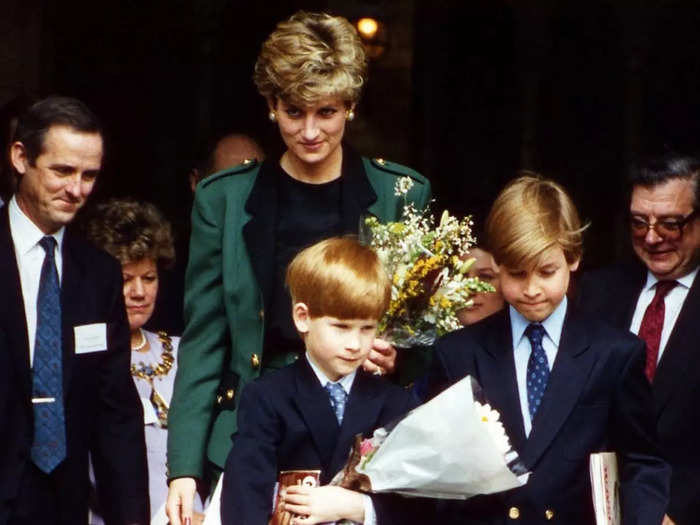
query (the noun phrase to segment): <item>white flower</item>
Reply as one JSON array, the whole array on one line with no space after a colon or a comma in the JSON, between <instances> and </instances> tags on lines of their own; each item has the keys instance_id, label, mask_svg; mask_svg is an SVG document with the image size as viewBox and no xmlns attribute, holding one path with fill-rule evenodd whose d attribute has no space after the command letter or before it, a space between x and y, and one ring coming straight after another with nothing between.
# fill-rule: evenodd
<instances>
[{"instance_id":1,"label":"white flower","mask_svg":"<svg viewBox=\"0 0 700 525\"><path fill-rule=\"evenodd\" d=\"M410 177L406 176L398 179L395 185L394 191L396 196L403 196L407 194L414 184L413 180Z\"/></svg>"},{"instance_id":2,"label":"white flower","mask_svg":"<svg viewBox=\"0 0 700 525\"><path fill-rule=\"evenodd\" d=\"M511 448L509 441L502 423L498 411L492 409L489 404L482 405L480 402L474 401L477 413L480 419L485 425L487 431L492 438L496 446L501 453L505 455Z\"/></svg>"}]
</instances>

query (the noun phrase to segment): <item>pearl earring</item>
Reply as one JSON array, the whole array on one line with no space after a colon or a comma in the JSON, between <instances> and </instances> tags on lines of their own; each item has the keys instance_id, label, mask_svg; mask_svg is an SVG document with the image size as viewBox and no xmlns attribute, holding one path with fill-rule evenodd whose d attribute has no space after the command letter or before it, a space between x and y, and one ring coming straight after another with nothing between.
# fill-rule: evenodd
<instances>
[{"instance_id":1,"label":"pearl earring","mask_svg":"<svg viewBox=\"0 0 700 525\"><path fill-rule=\"evenodd\" d=\"M276 120L276 114L274 111L270 111L268 115L270 122L275 122Z\"/></svg>"},{"instance_id":2,"label":"pearl earring","mask_svg":"<svg viewBox=\"0 0 700 525\"><path fill-rule=\"evenodd\" d=\"M346 113L346 120L349 121L353 121L355 117L354 111L352 110L348 110Z\"/></svg>"}]
</instances>

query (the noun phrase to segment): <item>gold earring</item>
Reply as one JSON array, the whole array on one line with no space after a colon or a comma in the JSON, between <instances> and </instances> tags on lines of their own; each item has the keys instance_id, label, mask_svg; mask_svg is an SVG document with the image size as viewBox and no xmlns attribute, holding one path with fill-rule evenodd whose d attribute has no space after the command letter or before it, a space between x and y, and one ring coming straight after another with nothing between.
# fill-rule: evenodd
<instances>
[{"instance_id":1,"label":"gold earring","mask_svg":"<svg viewBox=\"0 0 700 525\"><path fill-rule=\"evenodd\" d=\"M270 111L268 115L270 122L275 122L276 120L276 114L274 111Z\"/></svg>"},{"instance_id":2,"label":"gold earring","mask_svg":"<svg viewBox=\"0 0 700 525\"><path fill-rule=\"evenodd\" d=\"M350 110L346 111L346 120L349 121L353 121L355 117L354 111L353 110Z\"/></svg>"}]
</instances>

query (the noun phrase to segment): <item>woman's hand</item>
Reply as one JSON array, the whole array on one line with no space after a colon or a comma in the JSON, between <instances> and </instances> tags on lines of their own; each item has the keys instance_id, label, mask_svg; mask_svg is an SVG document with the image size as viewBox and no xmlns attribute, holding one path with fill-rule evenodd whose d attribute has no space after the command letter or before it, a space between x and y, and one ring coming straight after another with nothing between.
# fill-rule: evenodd
<instances>
[{"instance_id":1,"label":"woman's hand","mask_svg":"<svg viewBox=\"0 0 700 525\"><path fill-rule=\"evenodd\" d=\"M380 338L375 338L373 344L372 349L367 359L363 364L363 369L368 372L380 375L391 374L395 371L397 351L388 341Z\"/></svg>"},{"instance_id":2,"label":"woman's hand","mask_svg":"<svg viewBox=\"0 0 700 525\"><path fill-rule=\"evenodd\" d=\"M282 495L281 504L284 510L295 515L292 521L292 525L309 525L346 519L360 523L364 523L364 503L363 494L335 486L309 487L299 485L295 485L286 488Z\"/></svg>"},{"instance_id":3,"label":"woman's hand","mask_svg":"<svg viewBox=\"0 0 700 525\"><path fill-rule=\"evenodd\" d=\"M191 525L193 521L193 505L196 488L196 483L195 478L187 477L174 479L169 485L168 496L166 504L166 513L170 521L171 525Z\"/></svg>"}]
</instances>

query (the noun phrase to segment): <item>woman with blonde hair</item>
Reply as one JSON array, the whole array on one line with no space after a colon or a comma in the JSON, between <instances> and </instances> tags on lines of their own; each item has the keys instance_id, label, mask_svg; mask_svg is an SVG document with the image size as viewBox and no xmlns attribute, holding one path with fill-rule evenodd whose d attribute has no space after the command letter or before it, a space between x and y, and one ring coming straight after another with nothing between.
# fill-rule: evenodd
<instances>
[{"instance_id":1,"label":"woman with blonde hair","mask_svg":"<svg viewBox=\"0 0 700 525\"><path fill-rule=\"evenodd\" d=\"M267 101L269 121L277 125L286 149L280 158L247 163L207 178L198 185L192 217L192 233L185 296L185 329L180 350L178 375L171 409L168 457L171 478L168 505L170 521L177 525L190 519L192 498L198 481L210 482L218 477L235 438L238 394L255 377L283 366L304 355L304 346L292 323L290 298L284 287L285 266L303 248L327 237L358 232L360 218L371 214L386 222L399 219L404 201L393 193L397 179L409 176L415 184L407 197L420 209L430 200L430 183L417 172L395 163L361 157L342 142L347 123L354 119L368 67L363 46L353 26L345 18L319 13L299 12L280 24L264 43L255 66L254 80L259 92ZM379 372L394 370L396 353L388 342L377 339L365 368Z\"/></svg>"}]
</instances>

